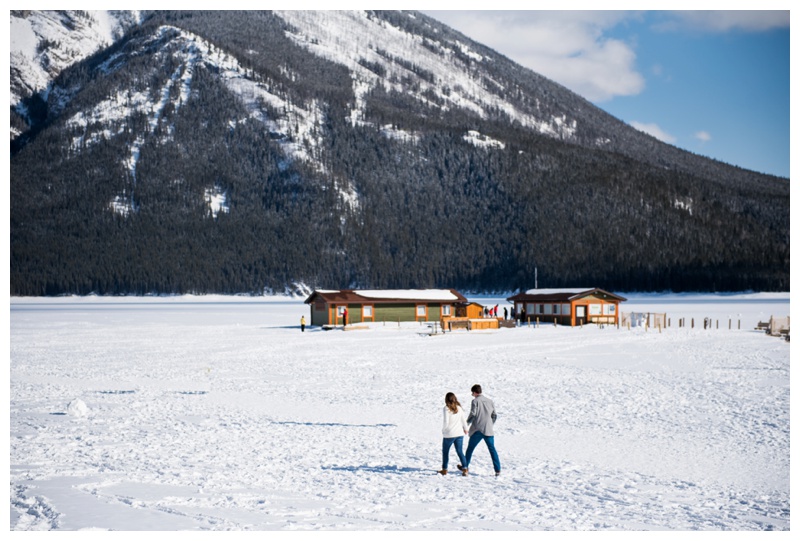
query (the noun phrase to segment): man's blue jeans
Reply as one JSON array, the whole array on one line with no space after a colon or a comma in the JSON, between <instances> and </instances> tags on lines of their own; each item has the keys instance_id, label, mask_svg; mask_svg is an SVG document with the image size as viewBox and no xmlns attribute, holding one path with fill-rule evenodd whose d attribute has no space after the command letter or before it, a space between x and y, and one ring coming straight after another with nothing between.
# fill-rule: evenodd
<instances>
[{"instance_id":1,"label":"man's blue jeans","mask_svg":"<svg viewBox=\"0 0 800 541\"><path fill-rule=\"evenodd\" d=\"M462 464L464 468L468 468L473 452L482 439L485 441L490 453L495 472L501 472L501 467L498 455L495 449L494 442L494 436L486 436L480 432L476 432L470 436L466 453L466 460Z\"/></svg>"},{"instance_id":2,"label":"man's blue jeans","mask_svg":"<svg viewBox=\"0 0 800 541\"><path fill-rule=\"evenodd\" d=\"M452 438L443 438L442 451L442 470L448 470L449 452L451 445L454 445L457 454L460 460L462 465L465 463L465 458L462 450L463 444L463 436Z\"/></svg>"}]
</instances>

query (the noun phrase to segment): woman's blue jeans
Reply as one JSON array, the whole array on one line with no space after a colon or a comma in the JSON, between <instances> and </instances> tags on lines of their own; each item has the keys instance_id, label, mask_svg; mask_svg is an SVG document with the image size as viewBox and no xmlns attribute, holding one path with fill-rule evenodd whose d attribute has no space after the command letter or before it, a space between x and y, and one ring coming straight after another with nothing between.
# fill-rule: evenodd
<instances>
[{"instance_id":1,"label":"woman's blue jeans","mask_svg":"<svg viewBox=\"0 0 800 541\"><path fill-rule=\"evenodd\" d=\"M494 442L494 436L485 436L480 432L476 432L470 436L466 454L466 461L462 462L463 468L468 468L473 452L482 439L485 441L491 457L495 472L501 472L501 467L498 455L495 449Z\"/></svg>"},{"instance_id":2,"label":"woman's blue jeans","mask_svg":"<svg viewBox=\"0 0 800 541\"><path fill-rule=\"evenodd\" d=\"M462 450L463 444L463 436L452 438L443 438L442 449L442 470L448 470L449 452L451 445L453 445L462 465L465 464L465 458Z\"/></svg>"}]
</instances>

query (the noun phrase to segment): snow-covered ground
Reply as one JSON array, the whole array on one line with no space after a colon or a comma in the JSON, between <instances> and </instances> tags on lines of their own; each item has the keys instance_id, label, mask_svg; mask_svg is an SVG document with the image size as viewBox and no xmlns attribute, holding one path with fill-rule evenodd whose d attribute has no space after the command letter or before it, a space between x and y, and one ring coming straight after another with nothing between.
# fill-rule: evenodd
<instances>
[{"instance_id":1,"label":"snow-covered ground","mask_svg":"<svg viewBox=\"0 0 800 541\"><path fill-rule=\"evenodd\" d=\"M789 294L720 296L630 295L622 311L667 312L673 327L662 330L548 326L429 335L427 326L393 323L350 332L299 329L300 317L309 313L301 299L219 297L10 299L10 530L788 530L790 526L790 408L789 343L752 330L759 320L789 315ZM484 444L476 450L468 477L435 474L441 463L441 411L445 394L452 390L468 410L470 386L479 382L497 407L496 444L504 471L496 479ZM677 328L678 318L720 319L719 329ZM502 299L470 297L481 303L507 305ZM451 452L451 471L458 460Z\"/></svg>"}]
</instances>

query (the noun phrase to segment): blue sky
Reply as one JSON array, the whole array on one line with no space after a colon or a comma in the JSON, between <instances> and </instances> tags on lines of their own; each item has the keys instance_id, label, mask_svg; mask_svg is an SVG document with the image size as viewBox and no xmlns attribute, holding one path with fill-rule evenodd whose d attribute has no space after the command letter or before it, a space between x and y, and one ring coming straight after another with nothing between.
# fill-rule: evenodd
<instances>
[{"instance_id":1,"label":"blue sky","mask_svg":"<svg viewBox=\"0 0 800 541\"><path fill-rule=\"evenodd\" d=\"M790 177L790 64L789 11L499 11L422 11L464 34L580 94L614 116L673 145L744 168L785 177Z\"/></svg>"}]
</instances>

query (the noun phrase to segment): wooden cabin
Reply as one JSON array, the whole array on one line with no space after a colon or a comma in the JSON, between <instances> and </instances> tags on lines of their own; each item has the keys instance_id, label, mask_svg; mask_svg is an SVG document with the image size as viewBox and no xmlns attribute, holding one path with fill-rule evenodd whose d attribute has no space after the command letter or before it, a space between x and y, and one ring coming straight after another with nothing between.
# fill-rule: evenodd
<instances>
[{"instance_id":1,"label":"wooden cabin","mask_svg":"<svg viewBox=\"0 0 800 541\"><path fill-rule=\"evenodd\" d=\"M461 329L467 330L493 328L497 328L497 322L489 319L484 319L484 306L475 302L463 302L455 304L455 314L452 316L443 316L441 322L443 331L451 331Z\"/></svg>"},{"instance_id":2,"label":"wooden cabin","mask_svg":"<svg viewBox=\"0 0 800 541\"><path fill-rule=\"evenodd\" d=\"M476 319L483 317L484 306L475 302L463 302L455 304L455 317L459 318Z\"/></svg>"},{"instance_id":3,"label":"wooden cabin","mask_svg":"<svg viewBox=\"0 0 800 541\"><path fill-rule=\"evenodd\" d=\"M506 299L514 304L516 317L521 323L532 322L554 322L558 324L574 326L589 323L618 324L620 314L619 305L627 299L598 288L574 288L572 289L535 289L517 294Z\"/></svg>"},{"instance_id":4,"label":"wooden cabin","mask_svg":"<svg viewBox=\"0 0 800 541\"><path fill-rule=\"evenodd\" d=\"M414 289L412 290L315 290L304 302L310 306L312 326L332 326L368 322L433 321L439 321L454 314L456 305L467 302L466 298L457 291L450 289ZM347 322L343 319L346 310Z\"/></svg>"}]
</instances>

